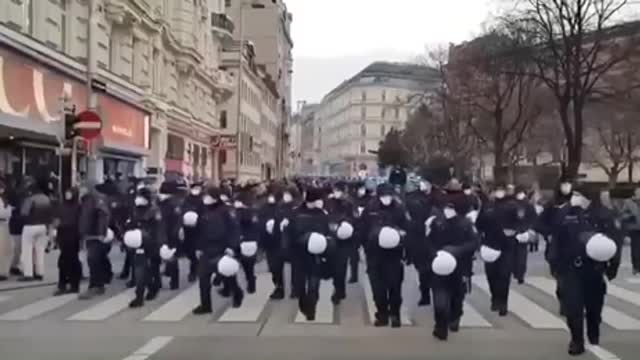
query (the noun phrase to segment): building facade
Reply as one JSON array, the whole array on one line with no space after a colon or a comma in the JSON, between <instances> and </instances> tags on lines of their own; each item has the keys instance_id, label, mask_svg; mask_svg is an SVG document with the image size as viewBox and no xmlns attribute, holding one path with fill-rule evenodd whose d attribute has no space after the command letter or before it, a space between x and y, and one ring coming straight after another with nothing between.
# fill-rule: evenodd
<instances>
[{"instance_id":1,"label":"building facade","mask_svg":"<svg viewBox=\"0 0 640 360\"><path fill-rule=\"evenodd\" d=\"M353 77L345 81L326 95L316 110L314 134L319 152L319 170L322 175L356 177L360 171L366 171L369 176L377 176L379 172L376 153L380 142L392 128L403 129L414 103L414 95L422 94L437 82L438 74L434 69L420 65L397 63L376 62L368 66Z\"/></svg>"},{"instance_id":2,"label":"building facade","mask_svg":"<svg viewBox=\"0 0 640 360\"><path fill-rule=\"evenodd\" d=\"M2 0L0 4L0 89L0 159L0 171L27 174L31 168L61 163L63 178L70 168L70 156L61 156L55 162L55 151L64 134L63 113L75 108L77 112L88 109L98 111L103 121L101 134L90 146L90 156L79 156L78 169L98 180L118 172L127 175L178 173L192 180L214 178L216 168L210 147L211 137L217 134L219 126L217 104L230 96L234 86L229 75L219 69L221 47L232 35L232 23L223 14L225 8L223 1L111 0L86 0L16 1Z\"/></svg>"},{"instance_id":3,"label":"building facade","mask_svg":"<svg viewBox=\"0 0 640 360\"><path fill-rule=\"evenodd\" d=\"M280 115L276 145L277 156L275 170L278 177L285 175L289 159L289 147L290 141L288 132L291 115L291 86L293 59L292 55L293 43L291 35L292 14L288 12L285 2L281 0L225 0L226 12L235 22L234 37L237 41L243 40L251 42L255 49L256 62L265 66L266 71L271 77L276 85L276 89L279 95L278 104L278 111Z\"/></svg>"},{"instance_id":4,"label":"building facade","mask_svg":"<svg viewBox=\"0 0 640 360\"><path fill-rule=\"evenodd\" d=\"M242 67L240 67L240 50L239 43L223 52L222 64L224 69L229 72L238 86L239 91L235 92L230 99L221 105L220 117L224 120L221 126L221 134L238 140L234 149L220 149L220 160L223 178L235 178L240 181L272 179L276 177L278 125L282 116L281 110L278 106L278 95L275 84L266 70L264 66L256 63L256 56L253 44L245 42L242 53ZM232 119L239 119L238 122L228 120Z\"/></svg>"}]
</instances>

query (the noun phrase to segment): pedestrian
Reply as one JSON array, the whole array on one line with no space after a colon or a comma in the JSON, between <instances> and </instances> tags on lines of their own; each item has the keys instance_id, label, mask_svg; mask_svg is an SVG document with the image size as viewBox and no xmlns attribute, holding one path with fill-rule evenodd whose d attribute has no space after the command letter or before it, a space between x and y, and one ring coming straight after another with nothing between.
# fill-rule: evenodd
<instances>
[{"instance_id":1,"label":"pedestrian","mask_svg":"<svg viewBox=\"0 0 640 360\"><path fill-rule=\"evenodd\" d=\"M53 210L51 200L45 193L47 186L46 180L42 179L38 179L31 184L30 191L31 195L26 198L21 207L20 214L24 220L24 224L21 241L22 247L22 254L21 258L23 277L18 281L26 281L43 280L45 268L44 259L45 251L49 237L49 228L52 222Z\"/></svg>"},{"instance_id":2,"label":"pedestrian","mask_svg":"<svg viewBox=\"0 0 640 360\"><path fill-rule=\"evenodd\" d=\"M622 213L622 219L628 231L631 242L631 259L632 271L635 276L640 272L640 187L635 189L632 197L624 201L621 213Z\"/></svg>"},{"instance_id":3,"label":"pedestrian","mask_svg":"<svg viewBox=\"0 0 640 360\"><path fill-rule=\"evenodd\" d=\"M177 182L168 182L166 181L161 184L158 197L166 234L164 238L165 242L161 248L160 253L165 263L165 273L170 279L170 289L174 290L179 288L179 280L180 276L179 265L179 259L177 255L177 251L184 237L182 210L182 204L183 198L182 194L183 190Z\"/></svg>"},{"instance_id":4,"label":"pedestrian","mask_svg":"<svg viewBox=\"0 0 640 360\"><path fill-rule=\"evenodd\" d=\"M6 186L4 182L0 181L0 281L6 281L8 278L13 252L13 240L11 237L9 229L9 223L12 211L12 208L9 203L7 195Z\"/></svg>"},{"instance_id":5,"label":"pedestrian","mask_svg":"<svg viewBox=\"0 0 640 360\"><path fill-rule=\"evenodd\" d=\"M327 209L329 213L330 223L330 228L336 240L336 245L334 257L333 272L334 292L331 299L334 304L339 304L342 300L346 298L346 279L349 260L353 255L356 244L354 234L354 206L352 202L348 197L347 186L345 182L339 181L333 185L333 197L328 200Z\"/></svg>"},{"instance_id":6,"label":"pedestrian","mask_svg":"<svg viewBox=\"0 0 640 360\"><path fill-rule=\"evenodd\" d=\"M78 293L80 281L82 276L82 266L79 259L80 245L79 226L78 221L80 214L80 207L78 199L78 193L76 189L72 188L65 190L63 200L54 216L56 225L55 240L58 245L60 252L58 259L58 266L59 274L58 287L54 295L55 296L71 293Z\"/></svg>"}]
</instances>

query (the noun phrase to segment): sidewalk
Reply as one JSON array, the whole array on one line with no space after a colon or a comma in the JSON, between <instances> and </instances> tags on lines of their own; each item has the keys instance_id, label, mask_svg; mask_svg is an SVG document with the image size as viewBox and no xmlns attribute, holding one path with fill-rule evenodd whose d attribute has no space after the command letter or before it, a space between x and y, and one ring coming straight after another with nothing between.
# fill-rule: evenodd
<instances>
[{"instance_id":1,"label":"sidewalk","mask_svg":"<svg viewBox=\"0 0 640 360\"><path fill-rule=\"evenodd\" d=\"M43 281L22 282L18 282L19 276L10 276L9 280L0 282L0 292L5 291L28 288L47 286L56 284L58 280L58 271L57 262L59 254L59 251L55 250L45 255L45 272ZM114 246L110 253L110 257L112 264L112 269L116 277L122 268L122 265L124 261L124 254L120 251L119 246ZM84 251L80 253L80 258L83 268L83 275L88 277L88 269L86 263L86 254Z\"/></svg>"}]
</instances>

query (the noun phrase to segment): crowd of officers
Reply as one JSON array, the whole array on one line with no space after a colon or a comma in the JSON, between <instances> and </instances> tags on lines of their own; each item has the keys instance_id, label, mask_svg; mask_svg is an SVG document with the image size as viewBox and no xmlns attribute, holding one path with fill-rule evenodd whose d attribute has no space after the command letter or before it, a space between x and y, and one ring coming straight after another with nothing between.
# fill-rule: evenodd
<instances>
[{"instance_id":1,"label":"crowd of officers","mask_svg":"<svg viewBox=\"0 0 640 360\"><path fill-rule=\"evenodd\" d=\"M89 288L79 296L82 300L102 295L114 276L108 255L115 243L119 243L127 256L121 276L136 291L129 307L140 307L155 298L162 287L162 277L169 277L169 290L180 287L179 258L189 259L188 282L199 281L200 303L193 311L194 315L212 313L211 292L214 286L223 297L231 297L234 308L242 306L244 294L256 292L256 259L266 258L273 285L272 300L284 299L288 290L289 297L298 300L299 308L309 321L314 321L321 280L332 280L334 291L330 301L337 305L347 296L346 282L359 282L360 248L364 250L367 275L376 308L374 326L401 327L402 287L406 265L413 265L419 274L420 306L433 305L435 321L433 336L443 341L459 330L465 296L471 289L474 262L478 257L483 261L491 295L491 310L502 316L508 315L509 290L513 280L524 283L528 251L537 249L538 238L546 240L545 255L557 284L557 295L571 334L569 353L575 355L585 352L584 319L589 343L598 344L602 309L606 290L605 277L613 280L619 267L622 236L619 224L609 209L600 203L598 194L562 180L557 189L555 198L544 207L532 202L526 188L497 185L490 191L481 191L452 179L447 186L439 188L422 179L409 179L403 188L386 183L373 186L364 182L337 182L320 185L306 182L211 186L198 183L188 186L177 181L162 183L157 191L139 181L124 190L109 181L93 187L66 190L59 209L47 209L45 204L27 199L31 207L22 211L30 223L55 224L49 231L60 246L58 295L78 292L83 270L77 255L82 247L86 249L89 272ZM291 267L290 284L284 278L285 263ZM241 272L247 286L242 288L238 279ZM31 197L36 198L39 191L34 187Z\"/></svg>"}]
</instances>

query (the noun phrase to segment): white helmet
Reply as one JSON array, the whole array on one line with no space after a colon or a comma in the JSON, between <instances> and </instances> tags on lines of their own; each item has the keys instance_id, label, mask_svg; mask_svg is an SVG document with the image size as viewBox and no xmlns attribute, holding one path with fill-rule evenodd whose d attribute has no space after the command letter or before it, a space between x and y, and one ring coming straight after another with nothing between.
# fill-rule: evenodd
<instances>
[{"instance_id":1,"label":"white helmet","mask_svg":"<svg viewBox=\"0 0 640 360\"><path fill-rule=\"evenodd\" d=\"M381 248L386 249L393 249L399 246L401 237L399 232L395 229L391 227L383 227L380 231L378 235L378 243Z\"/></svg>"},{"instance_id":2,"label":"white helmet","mask_svg":"<svg viewBox=\"0 0 640 360\"><path fill-rule=\"evenodd\" d=\"M615 255L617 251L617 245L613 240L606 236L600 233L596 233L587 240L586 247L586 252L589 257L595 261L604 262L611 260Z\"/></svg>"},{"instance_id":3,"label":"white helmet","mask_svg":"<svg viewBox=\"0 0 640 360\"><path fill-rule=\"evenodd\" d=\"M171 260L176 252L176 249L170 249L165 243L160 249L159 254L160 252L160 256L163 260L167 261Z\"/></svg>"},{"instance_id":4,"label":"white helmet","mask_svg":"<svg viewBox=\"0 0 640 360\"><path fill-rule=\"evenodd\" d=\"M198 219L198 215L196 212L192 211L187 211L183 216L183 224L188 227L195 227L197 223Z\"/></svg>"},{"instance_id":5,"label":"white helmet","mask_svg":"<svg viewBox=\"0 0 640 360\"><path fill-rule=\"evenodd\" d=\"M273 232L275 224L275 220L273 219L269 219L266 223L265 225L265 229L268 234L273 234Z\"/></svg>"},{"instance_id":6,"label":"white helmet","mask_svg":"<svg viewBox=\"0 0 640 360\"><path fill-rule=\"evenodd\" d=\"M231 277L237 274L239 270L240 265L238 261L229 255L225 255L218 261L217 268L219 274L226 277Z\"/></svg>"},{"instance_id":7,"label":"white helmet","mask_svg":"<svg viewBox=\"0 0 640 360\"><path fill-rule=\"evenodd\" d=\"M336 233L337 237L342 240L345 240L351 238L353 234L354 230L353 226L348 222L344 221L338 226Z\"/></svg>"},{"instance_id":8,"label":"white helmet","mask_svg":"<svg viewBox=\"0 0 640 360\"><path fill-rule=\"evenodd\" d=\"M517 234L516 235L515 237L519 244L525 244L529 242L531 236L529 232L525 232Z\"/></svg>"},{"instance_id":9,"label":"white helmet","mask_svg":"<svg viewBox=\"0 0 640 360\"><path fill-rule=\"evenodd\" d=\"M256 241L249 241L247 242L241 242L240 245L240 251L243 256L247 257L251 257L255 256L257 252L258 246Z\"/></svg>"},{"instance_id":10,"label":"white helmet","mask_svg":"<svg viewBox=\"0 0 640 360\"><path fill-rule=\"evenodd\" d=\"M315 232L310 234L308 240L307 245L307 249L310 254L317 255L324 253L326 250L328 245L326 237L323 235Z\"/></svg>"},{"instance_id":11,"label":"white helmet","mask_svg":"<svg viewBox=\"0 0 640 360\"><path fill-rule=\"evenodd\" d=\"M498 259L501 255L501 251L490 247L485 245L482 245L480 249L480 255L484 262L491 263L492 263L498 260Z\"/></svg>"},{"instance_id":12,"label":"white helmet","mask_svg":"<svg viewBox=\"0 0 640 360\"><path fill-rule=\"evenodd\" d=\"M454 256L448 252L444 251L438 251L437 254L432 263L432 271L436 274L442 276L447 276L453 273L457 266L457 262Z\"/></svg>"},{"instance_id":13,"label":"white helmet","mask_svg":"<svg viewBox=\"0 0 640 360\"><path fill-rule=\"evenodd\" d=\"M124 242L127 247L134 249L140 248L142 245L142 231L139 229L135 229L133 230L129 230L125 232L123 239Z\"/></svg>"}]
</instances>

